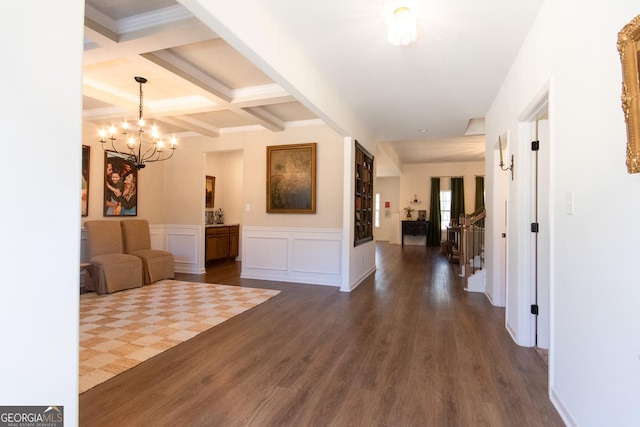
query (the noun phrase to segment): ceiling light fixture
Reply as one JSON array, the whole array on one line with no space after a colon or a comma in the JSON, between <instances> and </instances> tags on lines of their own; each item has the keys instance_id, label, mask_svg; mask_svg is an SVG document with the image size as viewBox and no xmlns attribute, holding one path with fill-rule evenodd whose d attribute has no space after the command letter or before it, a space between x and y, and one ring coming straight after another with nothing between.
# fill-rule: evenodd
<instances>
[{"instance_id":1,"label":"ceiling light fixture","mask_svg":"<svg viewBox=\"0 0 640 427\"><path fill-rule=\"evenodd\" d=\"M111 146L112 150L119 154L127 156L133 156L133 164L136 169L142 169L148 163L167 160L172 157L175 151L177 142L175 137L171 137L169 147L171 151L169 155L164 155L164 143L159 135L158 129L155 125L151 127L151 143L143 153L143 147L142 134L145 133L144 127L145 123L143 116L143 92L142 85L147 82L147 78L137 76L133 78L139 85L139 109L137 137L129 136L126 142L126 149L118 150L115 145L117 131L115 126L111 126L107 129L100 129L99 133L102 146L104 151L107 140L111 140ZM129 135L129 125L127 121L123 121L121 135Z\"/></svg>"},{"instance_id":2,"label":"ceiling light fixture","mask_svg":"<svg viewBox=\"0 0 640 427\"><path fill-rule=\"evenodd\" d=\"M399 6L394 9L388 20L388 41L392 44L396 46L406 45L416 40L417 33L416 16L408 6Z\"/></svg>"}]
</instances>

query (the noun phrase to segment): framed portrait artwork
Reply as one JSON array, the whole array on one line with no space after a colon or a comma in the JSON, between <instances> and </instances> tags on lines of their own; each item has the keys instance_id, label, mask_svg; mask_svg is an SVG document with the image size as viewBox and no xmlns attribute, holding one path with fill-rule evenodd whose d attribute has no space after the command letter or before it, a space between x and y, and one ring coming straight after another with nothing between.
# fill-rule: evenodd
<instances>
[{"instance_id":1,"label":"framed portrait artwork","mask_svg":"<svg viewBox=\"0 0 640 427\"><path fill-rule=\"evenodd\" d=\"M81 216L88 216L89 185L90 151L90 147L88 146L82 145L82 165L81 176L82 180L81 195Z\"/></svg>"},{"instance_id":2,"label":"framed portrait artwork","mask_svg":"<svg viewBox=\"0 0 640 427\"><path fill-rule=\"evenodd\" d=\"M104 174L104 206L103 215L107 217L114 216L137 216L138 175L138 171L133 165L133 156L125 155L111 151L105 151Z\"/></svg>"},{"instance_id":3,"label":"framed portrait artwork","mask_svg":"<svg viewBox=\"0 0 640 427\"><path fill-rule=\"evenodd\" d=\"M275 146L266 146L267 165L266 188L266 213L316 213L316 143L307 143L299 144Z\"/></svg>"},{"instance_id":4,"label":"framed portrait artwork","mask_svg":"<svg viewBox=\"0 0 640 427\"><path fill-rule=\"evenodd\" d=\"M205 193L205 208L213 208L215 205L215 177L211 176L206 176Z\"/></svg>"}]
</instances>

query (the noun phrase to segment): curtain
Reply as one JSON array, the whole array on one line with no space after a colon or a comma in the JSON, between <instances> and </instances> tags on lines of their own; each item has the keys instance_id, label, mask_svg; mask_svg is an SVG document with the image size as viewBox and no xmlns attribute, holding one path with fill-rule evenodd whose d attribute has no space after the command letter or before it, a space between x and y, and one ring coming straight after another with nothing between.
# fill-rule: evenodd
<instances>
[{"instance_id":1,"label":"curtain","mask_svg":"<svg viewBox=\"0 0 640 427\"><path fill-rule=\"evenodd\" d=\"M479 209L485 205L484 196L484 176L475 176L475 183L476 184L475 191L475 210Z\"/></svg>"},{"instance_id":2,"label":"curtain","mask_svg":"<svg viewBox=\"0 0 640 427\"><path fill-rule=\"evenodd\" d=\"M440 178L431 178L431 188L430 209L427 242L427 246L440 246L441 240L441 218L440 195Z\"/></svg>"},{"instance_id":3,"label":"curtain","mask_svg":"<svg viewBox=\"0 0 640 427\"><path fill-rule=\"evenodd\" d=\"M476 186L475 193L475 209L476 211L481 208L485 206L484 195L484 176L476 176L475 179ZM482 219L477 222L478 227L484 227L484 219Z\"/></svg>"},{"instance_id":4,"label":"curtain","mask_svg":"<svg viewBox=\"0 0 640 427\"><path fill-rule=\"evenodd\" d=\"M464 182L462 177L457 178L451 178L451 219L457 223L460 215L465 215L464 196Z\"/></svg>"}]
</instances>

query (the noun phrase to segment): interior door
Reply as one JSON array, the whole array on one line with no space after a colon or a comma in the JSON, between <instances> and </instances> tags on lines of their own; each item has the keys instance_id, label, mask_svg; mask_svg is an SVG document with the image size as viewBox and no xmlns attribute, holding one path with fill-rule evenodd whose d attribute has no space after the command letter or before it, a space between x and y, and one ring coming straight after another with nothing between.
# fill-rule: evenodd
<instances>
[{"instance_id":1,"label":"interior door","mask_svg":"<svg viewBox=\"0 0 640 427\"><path fill-rule=\"evenodd\" d=\"M547 350L550 345L550 217L550 155L549 132L549 121L546 112L537 122L537 138L539 142L539 149L537 153L537 202L537 220L539 224L538 233L535 233L537 242L535 266L536 270L536 288L538 311L536 322L536 346Z\"/></svg>"}]
</instances>

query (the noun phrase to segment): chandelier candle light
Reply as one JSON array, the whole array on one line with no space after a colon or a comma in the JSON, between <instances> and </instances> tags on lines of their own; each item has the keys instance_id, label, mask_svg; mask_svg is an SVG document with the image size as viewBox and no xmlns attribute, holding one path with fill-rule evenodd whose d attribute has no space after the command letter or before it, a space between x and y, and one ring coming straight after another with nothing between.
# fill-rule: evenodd
<instances>
[{"instance_id":1,"label":"chandelier candle light","mask_svg":"<svg viewBox=\"0 0 640 427\"><path fill-rule=\"evenodd\" d=\"M172 157L175 151L177 141L175 137L171 137L169 147L171 151L169 155L164 155L164 143L160 137L157 126L152 126L151 131L151 144L143 153L143 147L142 134L145 133L144 127L145 123L143 116L143 92L142 85L147 82L147 78L137 76L133 78L139 85L139 110L137 136L129 136L126 143L128 152L123 150L118 150L115 145L117 131L115 126L111 126L107 129L100 129L99 133L100 137L100 141L104 151L107 140L111 140L111 147L113 151L120 154L134 157L133 164L137 170L144 168L146 163L161 161L167 160ZM129 123L125 120L122 124L122 134L126 136L129 135Z\"/></svg>"}]
</instances>

